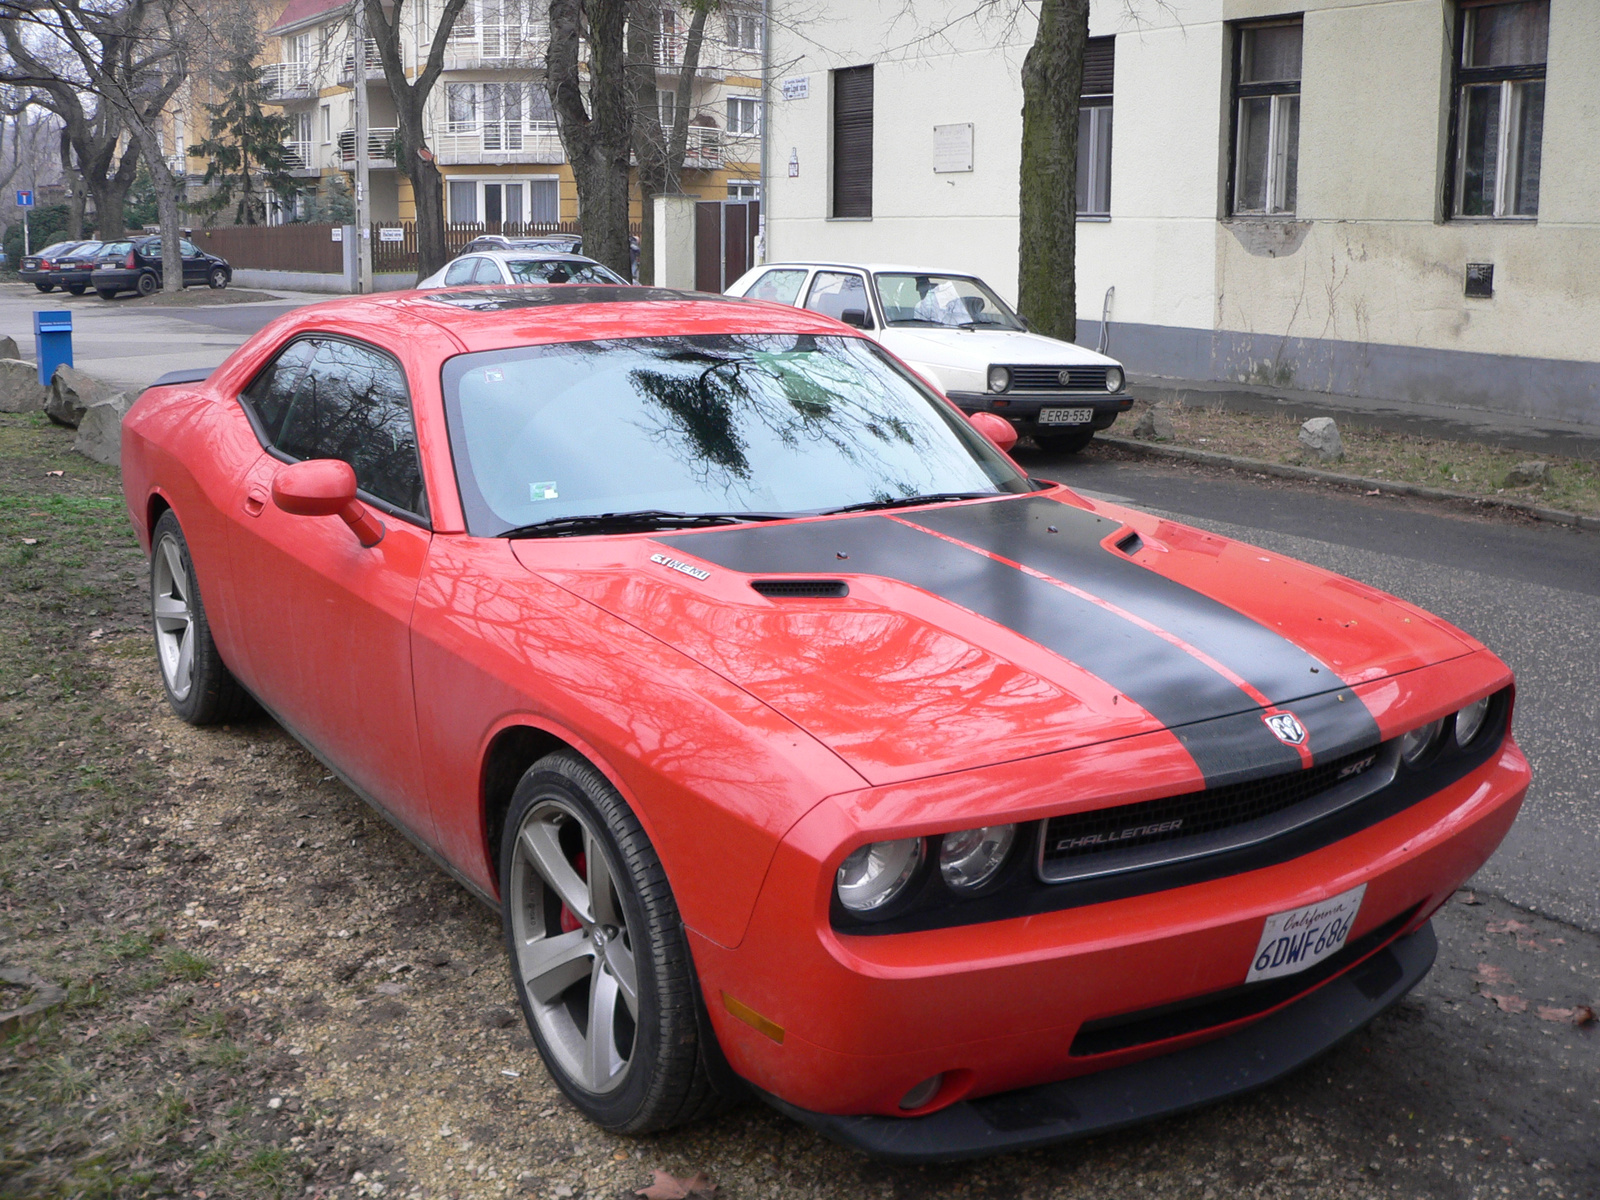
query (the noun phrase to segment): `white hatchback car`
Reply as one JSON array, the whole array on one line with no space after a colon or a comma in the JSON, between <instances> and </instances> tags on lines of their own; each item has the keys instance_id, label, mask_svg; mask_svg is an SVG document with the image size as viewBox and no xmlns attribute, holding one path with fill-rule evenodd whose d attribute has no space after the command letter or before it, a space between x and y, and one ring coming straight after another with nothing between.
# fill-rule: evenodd
<instances>
[{"instance_id":1,"label":"white hatchback car","mask_svg":"<svg viewBox=\"0 0 1600 1200\"><path fill-rule=\"evenodd\" d=\"M1029 331L1026 323L978 277L956 272L889 265L791 262L765 264L748 272L727 289L727 294L806 307L860 328L921 373L967 413L986 411L1003 417L1045 449L1072 452L1088 446L1094 431L1107 428L1133 403L1125 391L1122 365L1102 354Z\"/></svg>"},{"instance_id":2,"label":"white hatchback car","mask_svg":"<svg viewBox=\"0 0 1600 1200\"><path fill-rule=\"evenodd\" d=\"M623 284L627 282L612 270L592 259L580 255L550 251L528 250L486 250L463 255L416 285L420 289L475 284Z\"/></svg>"}]
</instances>

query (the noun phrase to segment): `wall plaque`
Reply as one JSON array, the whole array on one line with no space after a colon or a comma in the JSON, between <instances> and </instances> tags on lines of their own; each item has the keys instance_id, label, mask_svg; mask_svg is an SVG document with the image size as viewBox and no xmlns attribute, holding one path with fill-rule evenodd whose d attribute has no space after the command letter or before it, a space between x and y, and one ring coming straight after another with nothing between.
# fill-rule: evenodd
<instances>
[{"instance_id":1,"label":"wall plaque","mask_svg":"<svg viewBox=\"0 0 1600 1200\"><path fill-rule=\"evenodd\" d=\"M934 168L935 173L969 172L973 170L973 123L934 126Z\"/></svg>"}]
</instances>

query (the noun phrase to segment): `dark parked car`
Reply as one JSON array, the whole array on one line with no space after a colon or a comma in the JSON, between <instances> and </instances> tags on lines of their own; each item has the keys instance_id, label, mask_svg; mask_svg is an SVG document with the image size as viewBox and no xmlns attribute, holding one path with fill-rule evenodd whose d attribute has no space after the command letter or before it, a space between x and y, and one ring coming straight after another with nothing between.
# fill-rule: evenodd
<instances>
[{"instance_id":1,"label":"dark parked car","mask_svg":"<svg viewBox=\"0 0 1600 1200\"><path fill-rule=\"evenodd\" d=\"M24 256L19 262L19 276L22 281L33 283L39 291L49 293L56 286L52 274L56 259L90 243L80 239L54 243L31 255Z\"/></svg>"},{"instance_id":2,"label":"dark parked car","mask_svg":"<svg viewBox=\"0 0 1600 1200\"><path fill-rule=\"evenodd\" d=\"M134 291L141 295L150 295L162 288L161 237L147 236L121 242L107 243L95 263L90 282L101 298L110 299L125 291ZM231 267L224 259L201 250L186 238L180 242L183 259L183 282L185 287L204 283L215 289L225 288L231 279Z\"/></svg>"},{"instance_id":3,"label":"dark parked car","mask_svg":"<svg viewBox=\"0 0 1600 1200\"><path fill-rule=\"evenodd\" d=\"M89 287L91 274L100 256L104 243L97 241L84 242L73 250L51 259L47 278L50 283L74 295L82 295Z\"/></svg>"}]
</instances>

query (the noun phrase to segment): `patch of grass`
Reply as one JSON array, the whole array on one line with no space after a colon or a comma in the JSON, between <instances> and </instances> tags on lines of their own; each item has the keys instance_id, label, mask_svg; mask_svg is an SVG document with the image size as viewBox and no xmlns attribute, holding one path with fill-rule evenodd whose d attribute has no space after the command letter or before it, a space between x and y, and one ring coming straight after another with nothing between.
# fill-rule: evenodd
<instances>
[{"instance_id":1,"label":"patch of grass","mask_svg":"<svg viewBox=\"0 0 1600 1200\"><path fill-rule=\"evenodd\" d=\"M93 1078L89 1072L77 1066L64 1054L41 1061L35 1070L35 1080L39 1095L50 1102L59 1105L71 1103L89 1094L92 1088Z\"/></svg>"},{"instance_id":2,"label":"patch of grass","mask_svg":"<svg viewBox=\"0 0 1600 1200\"><path fill-rule=\"evenodd\" d=\"M122 960L139 960L150 957L154 950L154 945L150 937L141 933L119 935L110 947L110 953L116 958Z\"/></svg>"},{"instance_id":3,"label":"patch of grass","mask_svg":"<svg viewBox=\"0 0 1600 1200\"><path fill-rule=\"evenodd\" d=\"M299 1182L299 1173L290 1154L275 1146L261 1149L250 1155L236 1171L238 1176L265 1189L275 1196L280 1196L290 1187Z\"/></svg>"},{"instance_id":4,"label":"patch of grass","mask_svg":"<svg viewBox=\"0 0 1600 1200\"><path fill-rule=\"evenodd\" d=\"M104 1035L105 1044L110 1048L116 1050L132 1049L145 1044L153 1039L155 1033L150 1026L140 1022L125 1022L108 1029Z\"/></svg>"},{"instance_id":5,"label":"patch of grass","mask_svg":"<svg viewBox=\"0 0 1600 1200\"><path fill-rule=\"evenodd\" d=\"M169 975L176 979L182 979L190 981L201 981L212 970L213 964L203 955L181 948L175 948L167 953L163 961Z\"/></svg>"},{"instance_id":6,"label":"patch of grass","mask_svg":"<svg viewBox=\"0 0 1600 1200\"><path fill-rule=\"evenodd\" d=\"M247 1049L230 1040L203 1043L191 1050L191 1058L198 1064L222 1068L234 1067L243 1062L250 1055Z\"/></svg>"}]
</instances>

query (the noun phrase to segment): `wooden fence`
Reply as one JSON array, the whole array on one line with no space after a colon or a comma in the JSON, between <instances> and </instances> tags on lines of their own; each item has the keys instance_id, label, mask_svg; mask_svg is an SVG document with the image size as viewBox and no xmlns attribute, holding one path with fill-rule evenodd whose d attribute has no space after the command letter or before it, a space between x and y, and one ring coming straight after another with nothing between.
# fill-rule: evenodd
<instances>
[{"instance_id":1,"label":"wooden fence","mask_svg":"<svg viewBox=\"0 0 1600 1200\"><path fill-rule=\"evenodd\" d=\"M445 224L445 239L448 258L454 258L475 238L491 233L511 238L552 238L581 235L581 225L577 222L545 222L541 223L467 223ZM372 232L373 273L415 271L419 268L415 224L408 222L373 223ZM381 231L384 227L401 229L400 240L384 242ZM640 226L636 223L630 225L630 234L639 236Z\"/></svg>"},{"instance_id":2,"label":"wooden fence","mask_svg":"<svg viewBox=\"0 0 1600 1200\"><path fill-rule=\"evenodd\" d=\"M241 226L193 230L192 239L198 247L222 257L234 268L274 270L321 273L343 273L343 246L332 238L337 226L326 224L289 224L277 226Z\"/></svg>"}]
</instances>

